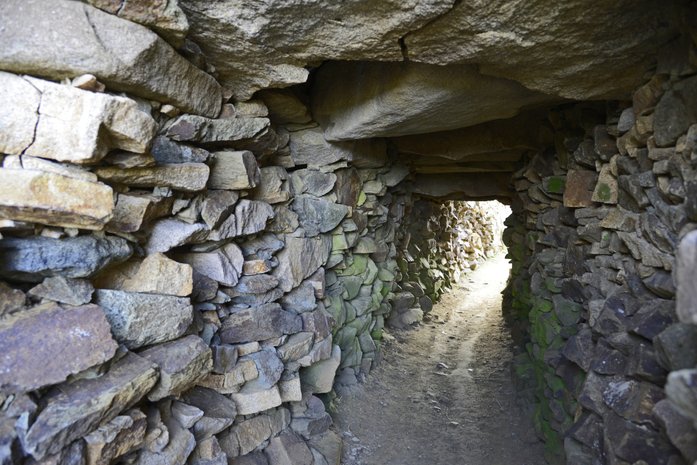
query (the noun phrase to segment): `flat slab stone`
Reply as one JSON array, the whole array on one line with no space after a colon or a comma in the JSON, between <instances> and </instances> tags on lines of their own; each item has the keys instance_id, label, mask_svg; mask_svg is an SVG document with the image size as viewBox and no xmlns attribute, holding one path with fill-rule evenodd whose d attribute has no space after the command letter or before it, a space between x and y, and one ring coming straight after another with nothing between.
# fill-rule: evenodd
<instances>
[{"instance_id":1,"label":"flat slab stone","mask_svg":"<svg viewBox=\"0 0 697 465\"><path fill-rule=\"evenodd\" d=\"M99 230L111 219L114 205L112 188L102 183L85 181L56 174L39 171L0 168L0 218L37 223L60 227ZM90 203L84 200L90 198Z\"/></svg>"},{"instance_id":2,"label":"flat slab stone","mask_svg":"<svg viewBox=\"0 0 697 465\"><path fill-rule=\"evenodd\" d=\"M10 0L0 5L0 16L5 18L5 26L0 33L0 42L5 45L0 53L0 68L17 73L24 73L58 80L91 73L113 90L128 92L138 96L171 104L185 111L214 117L219 114L221 102L221 88L213 78L178 55L172 47L147 28L79 2L44 0ZM52 31L52 34L35 34L34 31Z\"/></svg>"},{"instance_id":3,"label":"flat slab stone","mask_svg":"<svg viewBox=\"0 0 697 465\"><path fill-rule=\"evenodd\" d=\"M160 197L147 193L134 195L132 192L127 194L121 193L118 195L111 219L106 226L106 231L121 232L134 232L138 231L149 222L157 218L171 214L172 209L173 197Z\"/></svg>"},{"instance_id":4,"label":"flat slab stone","mask_svg":"<svg viewBox=\"0 0 697 465\"><path fill-rule=\"evenodd\" d=\"M193 115L181 115L167 129L165 134L173 140L196 142L203 144L219 145L223 144L232 146L249 142L261 135L269 128L270 122L268 118L226 118L214 119Z\"/></svg>"},{"instance_id":5,"label":"flat slab stone","mask_svg":"<svg viewBox=\"0 0 697 465\"><path fill-rule=\"evenodd\" d=\"M235 403L239 414L244 415L249 415L264 411L279 406L282 402L279 391L277 386L273 386L269 388L263 388L255 385L256 381L245 384L241 390L235 393L229 395Z\"/></svg>"},{"instance_id":6,"label":"flat slab stone","mask_svg":"<svg viewBox=\"0 0 697 465\"><path fill-rule=\"evenodd\" d=\"M181 339L158 345L139 353L139 354L159 367L160 376L157 384L148 395L148 399L154 402L169 396L176 396L190 388L211 371L212 367L212 351L197 335L189 335Z\"/></svg>"},{"instance_id":7,"label":"flat slab stone","mask_svg":"<svg viewBox=\"0 0 697 465\"><path fill-rule=\"evenodd\" d=\"M293 334L302 331L302 320L298 315L284 310L275 302L254 307L235 311L224 320L220 332L221 341L225 343L240 343L265 340L281 336L285 334Z\"/></svg>"},{"instance_id":8,"label":"flat slab stone","mask_svg":"<svg viewBox=\"0 0 697 465\"><path fill-rule=\"evenodd\" d=\"M313 89L313 114L325 130L326 140L364 139L374 137L391 137L451 130L514 116L524 107L554 100L549 96L528 90L517 82L480 74L474 66L462 65L444 67L411 62L392 63L384 62L334 62L323 65L318 71Z\"/></svg>"},{"instance_id":9,"label":"flat slab stone","mask_svg":"<svg viewBox=\"0 0 697 465\"><path fill-rule=\"evenodd\" d=\"M89 280L67 278L60 276L47 278L41 283L28 291L29 295L40 298L75 306L86 304L90 302L94 291L94 288Z\"/></svg>"},{"instance_id":10,"label":"flat slab stone","mask_svg":"<svg viewBox=\"0 0 697 465\"><path fill-rule=\"evenodd\" d=\"M98 289L95 294L95 301L103 308L116 339L131 349L172 340L178 338L187 330L193 319L193 309L188 298L183 298L154 294L135 293L115 290Z\"/></svg>"},{"instance_id":11,"label":"flat slab stone","mask_svg":"<svg viewBox=\"0 0 697 465\"><path fill-rule=\"evenodd\" d=\"M140 167L124 169L119 167L102 167L95 170L100 179L113 183L129 185L135 187L167 187L186 192L193 192L205 189L210 173L208 165L201 163L177 163L148 167Z\"/></svg>"},{"instance_id":12,"label":"flat slab stone","mask_svg":"<svg viewBox=\"0 0 697 465\"><path fill-rule=\"evenodd\" d=\"M86 465L108 465L117 459L137 449L143 444L147 427L147 418L140 410L134 409L116 417L84 437L85 445Z\"/></svg>"},{"instance_id":13,"label":"flat slab stone","mask_svg":"<svg viewBox=\"0 0 697 465\"><path fill-rule=\"evenodd\" d=\"M208 183L208 187L212 189L235 190L253 189L260 181L260 170L253 153L249 151L221 151L215 152L212 156L211 173Z\"/></svg>"},{"instance_id":14,"label":"flat slab stone","mask_svg":"<svg viewBox=\"0 0 697 465\"><path fill-rule=\"evenodd\" d=\"M95 284L100 288L112 289L133 292L173 295L181 297L189 296L193 289L193 270L190 265L177 262L160 253L155 253L147 256L142 260L131 260L120 265L112 267L101 274L95 279Z\"/></svg>"},{"instance_id":15,"label":"flat slab stone","mask_svg":"<svg viewBox=\"0 0 697 465\"><path fill-rule=\"evenodd\" d=\"M177 255L177 259L192 266L194 271L226 286L233 287L237 284L242 272L244 261L244 257L239 247L232 243L230 243L212 252L190 253Z\"/></svg>"},{"instance_id":16,"label":"flat slab stone","mask_svg":"<svg viewBox=\"0 0 697 465\"><path fill-rule=\"evenodd\" d=\"M82 278L91 276L104 267L112 263L124 260L132 254L132 248L125 239L109 236L102 238L91 236L79 236L72 238L57 239L44 237L18 238L8 238L0 239L0 276L22 281L33 282L41 282L44 277L55 276L62 276L70 278Z\"/></svg>"},{"instance_id":17,"label":"flat slab stone","mask_svg":"<svg viewBox=\"0 0 697 465\"><path fill-rule=\"evenodd\" d=\"M87 91L39 79L0 72L0 102L4 108L0 118L0 152L17 155L29 155L74 163L90 163L98 161L106 155L109 150L115 148L141 153L147 150L155 134L156 124L151 116L140 110L136 102L132 99Z\"/></svg>"},{"instance_id":18,"label":"flat slab stone","mask_svg":"<svg viewBox=\"0 0 697 465\"><path fill-rule=\"evenodd\" d=\"M111 367L109 371L98 378L84 379L61 386L59 394L49 399L46 406L37 417L23 439L23 445L26 451L38 460L49 454L56 454L73 441L96 429L99 425L112 419L138 401L153 387L157 380L157 369L153 364L133 353L129 353Z\"/></svg>"},{"instance_id":19,"label":"flat slab stone","mask_svg":"<svg viewBox=\"0 0 697 465\"><path fill-rule=\"evenodd\" d=\"M115 353L118 344L112 338L109 324L102 309L95 305L87 305L76 307L63 307L53 304L47 304L6 317L0 321L0 351L3 355L0 359L0 391L17 393L31 391L49 385L60 383L69 376L109 360Z\"/></svg>"}]
</instances>

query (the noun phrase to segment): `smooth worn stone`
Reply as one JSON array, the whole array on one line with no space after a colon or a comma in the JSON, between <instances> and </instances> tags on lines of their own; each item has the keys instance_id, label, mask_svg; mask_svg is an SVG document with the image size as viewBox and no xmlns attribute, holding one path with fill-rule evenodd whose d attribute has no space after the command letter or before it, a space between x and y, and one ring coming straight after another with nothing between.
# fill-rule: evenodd
<instances>
[{"instance_id":1,"label":"smooth worn stone","mask_svg":"<svg viewBox=\"0 0 697 465\"><path fill-rule=\"evenodd\" d=\"M564 206L574 208L593 206L593 202L592 198L594 194L594 190L597 183L598 175L596 172L584 170L568 170L566 180L566 185L563 196Z\"/></svg>"},{"instance_id":2,"label":"smooth worn stone","mask_svg":"<svg viewBox=\"0 0 697 465\"><path fill-rule=\"evenodd\" d=\"M102 425L97 429L84 437L85 447L86 465L108 465L117 459L139 448L143 444L147 426L146 416L139 410L131 410Z\"/></svg>"},{"instance_id":3,"label":"smooth worn stone","mask_svg":"<svg viewBox=\"0 0 697 465\"><path fill-rule=\"evenodd\" d=\"M10 314L22 309L25 305L26 301L26 296L21 290L12 288L0 280L0 317Z\"/></svg>"},{"instance_id":4,"label":"smooth worn stone","mask_svg":"<svg viewBox=\"0 0 697 465\"><path fill-rule=\"evenodd\" d=\"M172 296L129 292L114 290L98 289L95 294L95 302L103 308L116 339L130 349L173 340L183 335L193 320L193 309L188 298L183 298Z\"/></svg>"},{"instance_id":5,"label":"smooth worn stone","mask_svg":"<svg viewBox=\"0 0 697 465\"><path fill-rule=\"evenodd\" d=\"M306 464L310 464L314 462L311 451L303 439L292 431L284 431L278 436L271 439L268 447L264 451L269 460L269 465L283 465Z\"/></svg>"},{"instance_id":6,"label":"smooth worn stone","mask_svg":"<svg viewBox=\"0 0 697 465\"><path fill-rule=\"evenodd\" d=\"M167 127L165 135L176 141L189 141L213 146L220 145L239 147L251 141L268 129L270 122L267 118L228 118L214 119L193 115L181 115Z\"/></svg>"},{"instance_id":7,"label":"smooth worn stone","mask_svg":"<svg viewBox=\"0 0 697 465\"><path fill-rule=\"evenodd\" d=\"M157 428L163 431L155 440L164 440L162 445L148 444L140 450L134 461L134 465L159 465L186 464L188 458L196 446L196 439L190 431L180 425L173 414L169 412L164 408L162 414L162 419ZM148 418L149 423L156 424L159 422L152 418ZM152 416L151 412L148 416Z\"/></svg>"},{"instance_id":8,"label":"smooth worn stone","mask_svg":"<svg viewBox=\"0 0 697 465\"><path fill-rule=\"evenodd\" d=\"M97 287L102 288L133 292L161 294L183 297L189 296L192 292L193 286L193 271L190 265L177 262L160 253L155 253L147 256L142 260L132 260L111 268L96 277L95 282Z\"/></svg>"},{"instance_id":9,"label":"smooth worn stone","mask_svg":"<svg viewBox=\"0 0 697 465\"><path fill-rule=\"evenodd\" d=\"M99 178L110 183L123 184L134 187L169 187L175 190L187 192L196 192L206 188L210 172L208 165L201 163L178 163L174 164L166 164L150 167L140 167L125 169L117 167L99 167L95 171Z\"/></svg>"},{"instance_id":10,"label":"smooth worn stone","mask_svg":"<svg viewBox=\"0 0 697 465\"><path fill-rule=\"evenodd\" d=\"M173 199L169 198L158 197L147 193L139 194L127 193L129 194L120 193L118 195L111 220L106 224L106 230L113 232L121 232L130 233L138 231L143 227L153 220L171 214Z\"/></svg>"},{"instance_id":11,"label":"smooth worn stone","mask_svg":"<svg viewBox=\"0 0 697 465\"><path fill-rule=\"evenodd\" d=\"M280 379L284 369L284 365L273 348L266 348L257 352L241 357L239 362L251 361L256 365L257 369L258 375L255 379L256 386L262 389L267 389L275 385Z\"/></svg>"},{"instance_id":12,"label":"smooth worn stone","mask_svg":"<svg viewBox=\"0 0 697 465\"><path fill-rule=\"evenodd\" d=\"M295 195L305 194L306 193L315 196L320 197L331 192L336 182L337 176L333 173L324 173L318 170L306 169L301 169L293 172L290 177L290 186L291 192Z\"/></svg>"},{"instance_id":13,"label":"smooth worn stone","mask_svg":"<svg viewBox=\"0 0 697 465\"><path fill-rule=\"evenodd\" d=\"M676 313L681 322L693 324L697 324L697 280L694 279L697 274L697 231L691 231L684 236L680 242L678 248L676 255L676 269L674 274L676 285Z\"/></svg>"},{"instance_id":14,"label":"smooth worn stone","mask_svg":"<svg viewBox=\"0 0 697 465\"><path fill-rule=\"evenodd\" d=\"M290 208L299 215L300 224L305 231L307 237L312 237L322 233L328 232L337 227L350 211L349 207L339 204L334 203L307 195L296 196Z\"/></svg>"},{"instance_id":15,"label":"smooth worn stone","mask_svg":"<svg viewBox=\"0 0 697 465\"><path fill-rule=\"evenodd\" d=\"M310 366L300 370L301 381L304 388L313 393L318 394L330 392L333 387L333 383L336 371L341 361L341 349L338 345L334 345L329 359L324 360L317 362Z\"/></svg>"},{"instance_id":16,"label":"smooth worn stone","mask_svg":"<svg viewBox=\"0 0 697 465\"><path fill-rule=\"evenodd\" d=\"M327 262L331 249L331 238L327 236L322 235L311 238L302 238L285 235L285 248L279 252L277 256L279 264L274 271L273 275L279 279L280 287L283 291L288 292L299 285L302 281L314 273Z\"/></svg>"},{"instance_id":17,"label":"smooth worn stone","mask_svg":"<svg viewBox=\"0 0 697 465\"><path fill-rule=\"evenodd\" d=\"M222 224L234 211L235 204L239 198L239 194L233 191L217 190L209 190L205 195L202 205L201 214L203 221L207 224L209 228L216 228Z\"/></svg>"},{"instance_id":18,"label":"smooth worn stone","mask_svg":"<svg viewBox=\"0 0 697 465\"><path fill-rule=\"evenodd\" d=\"M84 379L61 386L60 392L54 397L50 398L47 405L37 417L23 439L23 444L26 451L38 460L49 454L56 453L73 441L92 431L102 423L109 421L141 399L157 382L157 368L146 360L132 353L128 353L113 365L109 371L98 378Z\"/></svg>"},{"instance_id":19,"label":"smooth worn stone","mask_svg":"<svg viewBox=\"0 0 697 465\"><path fill-rule=\"evenodd\" d=\"M199 223L191 224L175 219L167 218L158 221L153 226L150 232L150 236L144 248L148 254L162 253L191 242L197 242L203 239L207 233L205 225Z\"/></svg>"},{"instance_id":20,"label":"smooth worn stone","mask_svg":"<svg viewBox=\"0 0 697 465\"><path fill-rule=\"evenodd\" d=\"M261 179L261 173L253 153L245 150L246 151L223 151L213 153L211 159L211 174L208 183L208 187L212 189L235 190L242 190L251 189L257 186Z\"/></svg>"},{"instance_id":21,"label":"smooth worn stone","mask_svg":"<svg viewBox=\"0 0 697 465\"><path fill-rule=\"evenodd\" d=\"M154 139L150 152L157 164L190 163L204 163L208 160L210 153L203 149L172 141L166 137L159 136Z\"/></svg>"},{"instance_id":22,"label":"smooth worn stone","mask_svg":"<svg viewBox=\"0 0 697 465\"><path fill-rule=\"evenodd\" d=\"M233 311L223 322L220 332L221 341L225 343L239 343L265 340L299 332L302 330L302 320L298 315L283 310L279 304L270 303L251 308Z\"/></svg>"},{"instance_id":23,"label":"smooth worn stone","mask_svg":"<svg viewBox=\"0 0 697 465\"><path fill-rule=\"evenodd\" d=\"M467 65L436 66L409 61L399 63L365 62L360 63L344 62L325 63L317 73L313 88L313 114L325 130L325 137L329 140L340 140L363 139L374 137L391 137L450 130L474 125L489 121L513 117L524 107L545 102L555 101L555 97L531 91L514 81L480 74L475 66Z\"/></svg>"},{"instance_id":24,"label":"smooth worn stone","mask_svg":"<svg viewBox=\"0 0 697 465\"><path fill-rule=\"evenodd\" d=\"M0 152L17 155L28 155L74 163L93 163L103 158L110 149L121 149L141 153L147 151L155 134L156 124L150 116L139 109L136 102L127 98L91 92L47 81L0 72L0 100L4 108L0 118Z\"/></svg>"},{"instance_id":25,"label":"smooth worn stone","mask_svg":"<svg viewBox=\"0 0 697 465\"><path fill-rule=\"evenodd\" d=\"M290 192L284 187L288 174L284 168L280 166L269 166L260 169L260 180L256 188L250 192L250 198L256 200L260 200L271 204L275 204L287 201L290 197Z\"/></svg>"},{"instance_id":26,"label":"smooth worn stone","mask_svg":"<svg viewBox=\"0 0 697 465\"><path fill-rule=\"evenodd\" d=\"M13 238L6 238L0 239L0 276L26 282L41 282L45 277L62 276L69 278L84 278L92 276L98 271L112 263L126 260L132 253L132 248L125 239L109 236L98 238L94 236L79 236L71 238L57 239L45 237Z\"/></svg>"},{"instance_id":27,"label":"smooth worn stone","mask_svg":"<svg viewBox=\"0 0 697 465\"><path fill-rule=\"evenodd\" d=\"M4 2L0 16L7 19L0 40L5 45L0 56L0 67L5 70L56 79L70 78L87 73L93 74L110 89L132 93L137 96L171 104L188 112L214 117L219 113L221 102L221 88L214 79L185 60L170 46L147 28L78 2L42 0L20 1ZM31 32L39 30L52 31L52 35L36 35Z\"/></svg>"},{"instance_id":28,"label":"smooth worn stone","mask_svg":"<svg viewBox=\"0 0 697 465\"><path fill-rule=\"evenodd\" d=\"M189 29L189 25L186 16L179 6L177 1L155 0L122 3L114 0L87 0L91 5L104 11L145 26L152 29L176 48L182 46Z\"/></svg>"},{"instance_id":29,"label":"smooth worn stone","mask_svg":"<svg viewBox=\"0 0 697 465\"><path fill-rule=\"evenodd\" d=\"M158 382L148 394L148 399L154 402L169 396L176 396L192 387L212 370L212 357L210 348L197 336L190 335L183 338L155 346L138 354L158 366L160 374Z\"/></svg>"},{"instance_id":30,"label":"smooth worn stone","mask_svg":"<svg viewBox=\"0 0 697 465\"><path fill-rule=\"evenodd\" d=\"M218 433L231 425L236 417L240 412L234 401L222 395L211 389L200 387L196 387L183 394L182 399L187 403L198 408L204 412L204 417L194 425L194 433L199 441L200 440Z\"/></svg>"},{"instance_id":31,"label":"smooth worn stone","mask_svg":"<svg viewBox=\"0 0 697 465\"><path fill-rule=\"evenodd\" d=\"M181 254L176 256L177 260L187 263L192 267L195 272L207 277L225 286L233 287L237 284L242 272L244 257L239 247L233 243L229 243L219 249L209 252L193 253Z\"/></svg>"},{"instance_id":32,"label":"smooth worn stone","mask_svg":"<svg viewBox=\"0 0 697 465\"><path fill-rule=\"evenodd\" d=\"M264 230L269 219L274 218L274 209L267 203L262 201L242 199L235 206L236 230L236 235L241 236L255 234Z\"/></svg>"},{"instance_id":33,"label":"smooth worn stone","mask_svg":"<svg viewBox=\"0 0 697 465\"><path fill-rule=\"evenodd\" d=\"M0 391L8 393L17 393L30 391L64 381L67 377L109 360L115 353L118 345L112 338L109 324L102 309L93 304L75 307L69 306L63 307L53 304L46 304L8 316L0 320L0 350L3 356L0 360Z\"/></svg>"},{"instance_id":34,"label":"smooth worn stone","mask_svg":"<svg viewBox=\"0 0 697 465\"><path fill-rule=\"evenodd\" d=\"M90 302L94 291L94 288L89 280L67 278L60 276L47 278L41 283L28 291L28 295L39 298L75 306L86 304Z\"/></svg>"},{"instance_id":35,"label":"smooth worn stone","mask_svg":"<svg viewBox=\"0 0 697 465\"><path fill-rule=\"evenodd\" d=\"M368 160L383 160L386 153L386 145L381 139L357 140L338 142L332 142L327 140L321 128L313 128L290 133L290 155L295 165L306 165L310 167L322 168L340 161L351 161L355 159Z\"/></svg>"},{"instance_id":36,"label":"smooth worn stone","mask_svg":"<svg viewBox=\"0 0 697 465\"><path fill-rule=\"evenodd\" d=\"M237 392L229 394L231 398L236 404L239 414L244 415L249 415L268 410L272 408L280 406L282 403L279 390L275 385L269 388L264 388L263 385L257 385L257 379L247 383Z\"/></svg>"},{"instance_id":37,"label":"smooth worn stone","mask_svg":"<svg viewBox=\"0 0 697 465\"><path fill-rule=\"evenodd\" d=\"M113 190L105 184L72 178L57 174L31 170L21 170L0 168L0 218L37 223L60 227L99 230L111 219L114 207ZM90 203L84 200L90 198Z\"/></svg>"}]
</instances>

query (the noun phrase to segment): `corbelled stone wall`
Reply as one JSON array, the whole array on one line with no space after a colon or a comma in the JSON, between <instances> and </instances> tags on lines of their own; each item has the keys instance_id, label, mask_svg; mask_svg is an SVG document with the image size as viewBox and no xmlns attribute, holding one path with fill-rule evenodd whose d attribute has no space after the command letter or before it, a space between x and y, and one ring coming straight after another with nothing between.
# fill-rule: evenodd
<instances>
[{"instance_id":1,"label":"corbelled stone wall","mask_svg":"<svg viewBox=\"0 0 697 465\"><path fill-rule=\"evenodd\" d=\"M645 84L634 92L632 101L601 104L571 104L549 114L550 129L555 133L555 147L535 153L514 176L513 216L509 219L505 237L513 267L508 289L507 316L524 351L517 357L516 367L520 382L536 400L535 426L546 441L551 461L566 457L567 464L655 464L692 463L697 460L694 399L697 329L694 325L695 299L695 160L697 156L697 68L685 65L686 54L677 53Z\"/></svg>"},{"instance_id":2,"label":"corbelled stone wall","mask_svg":"<svg viewBox=\"0 0 697 465\"><path fill-rule=\"evenodd\" d=\"M339 464L341 443L318 395L331 393L335 382L352 385L377 363L384 322L401 311L406 290L427 312L455 274L483 259L493 246L495 232L486 213L474 205L419 203L415 208L408 166L394 162L383 139L329 144L310 115L303 92L266 90L257 99L231 103L199 54L176 53L163 39L129 19L148 25L176 46L182 45L180 11L163 11L151 18L127 6L109 14L81 3L32 1L3 10L2 15L33 14L60 38L81 37L80 47L57 43L51 53L43 38L24 36L25 30L9 32L23 43L0 66L0 205L0 463L81 464ZM412 239L408 259L400 248L410 226L417 233L423 224L431 231ZM397 263L412 262L403 272ZM92 2L108 10L108 2Z\"/></svg>"}]
</instances>

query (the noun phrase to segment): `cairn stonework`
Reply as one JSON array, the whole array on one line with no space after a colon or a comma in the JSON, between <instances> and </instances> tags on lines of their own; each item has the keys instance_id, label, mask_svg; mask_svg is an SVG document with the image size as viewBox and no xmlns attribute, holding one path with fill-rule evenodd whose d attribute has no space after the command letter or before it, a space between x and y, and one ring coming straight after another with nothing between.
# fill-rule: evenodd
<instances>
[{"instance_id":1,"label":"cairn stonework","mask_svg":"<svg viewBox=\"0 0 697 465\"><path fill-rule=\"evenodd\" d=\"M0 465L340 465L342 441L327 410L340 388L361 382L379 362L385 328L404 330L416 325L463 275L502 250L503 218L510 213L503 236L512 265L504 310L518 349L514 378L553 463L576 465L679 465L697 462L697 32L695 4L675 0L659 7L647 0L613 2L600 6L586 0L513 2L502 0L476 7L467 2L262 2L182 0L4 0L0 10Z\"/></svg>"}]
</instances>

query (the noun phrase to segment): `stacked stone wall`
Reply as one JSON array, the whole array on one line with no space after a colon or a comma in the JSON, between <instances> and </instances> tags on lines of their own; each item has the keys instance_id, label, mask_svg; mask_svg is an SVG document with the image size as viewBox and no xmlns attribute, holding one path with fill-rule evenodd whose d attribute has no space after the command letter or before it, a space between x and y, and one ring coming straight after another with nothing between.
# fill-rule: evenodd
<instances>
[{"instance_id":1,"label":"stacked stone wall","mask_svg":"<svg viewBox=\"0 0 697 465\"><path fill-rule=\"evenodd\" d=\"M635 92L631 102L568 105L550 114L549 123L555 134L555 147L534 154L514 177L513 213L504 236L513 266L508 288L506 315L523 350L516 360L517 378L537 402L533 414L538 432L546 440L550 458L572 464L655 464L692 463L697 459L694 405L688 394L693 388L697 333L694 325L695 183L695 161L697 157L697 80L692 67L682 65L657 74Z\"/></svg>"}]
</instances>

